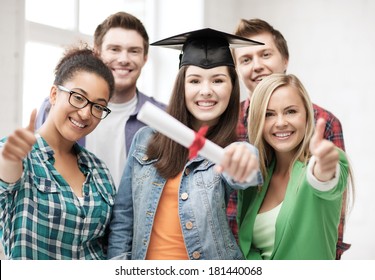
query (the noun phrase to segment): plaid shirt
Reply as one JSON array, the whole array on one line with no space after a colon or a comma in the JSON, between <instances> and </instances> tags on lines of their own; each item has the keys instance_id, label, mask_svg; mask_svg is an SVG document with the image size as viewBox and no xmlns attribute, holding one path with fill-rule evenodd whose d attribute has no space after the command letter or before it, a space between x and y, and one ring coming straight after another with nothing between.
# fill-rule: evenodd
<instances>
[{"instance_id":1,"label":"plaid shirt","mask_svg":"<svg viewBox=\"0 0 375 280\"><path fill-rule=\"evenodd\" d=\"M345 150L343 135L341 124L339 120L330 112L314 104L313 105L315 121L316 120L323 117L326 121L326 127L324 135L324 138L328 140L333 142L335 145L343 150ZM241 102L241 110L240 114L241 118L238 124L237 129L238 136L240 141L248 141L247 127L248 113L251 100L247 99ZM227 208L227 215L229 223L233 233L238 241L238 231L236 219L237 209L237 192L233 191L230 197ZM343 202L343 206L338 231L338 238L336 254L336 259L341 259L341 256L345 251L349 249L351 245L343 242L343 236L345 221L345 205Z\"/></svg>"},{"instance_id":2,"label":"plaid shirt","mask_svg":"<svg viewBox=\"0 0 375 280\"><path fill-rule=\"evenodd\" d=\"M36 135L37 141L28 155L23 161L23 174L17 182L10 184L0 181L0 194L1 216L0 224L3 231L3 243L6 256L10 259L105 259L104 243L114 202L115 190L112 178L106 166L95 156L77 144L73 145L77 155L79 168L85 174L86 179L83 185L83 202L80 202L67 183L54 167L54 152L40 135ZM0 142L1 147L5 139Z\"/></svg>"}]
</instances>

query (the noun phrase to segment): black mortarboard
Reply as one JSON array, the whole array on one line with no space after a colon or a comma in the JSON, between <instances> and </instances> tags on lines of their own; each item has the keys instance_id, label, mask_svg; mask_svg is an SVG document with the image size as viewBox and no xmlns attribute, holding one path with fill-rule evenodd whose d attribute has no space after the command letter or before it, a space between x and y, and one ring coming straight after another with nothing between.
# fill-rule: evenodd
<instances>
[{"instance_id":1,"label":"black mortarboard","mask_svg":"<svg viewBox=\"0 0 375 280\"><path fill-rule=\"evenodd\" d=\"M231 52L229 47L235 47L253 45L264 45L262 43L238 36L212 29L208 28L197 30L177 35L152 43L151 46L160 46L182 50L179 67L186 65L193 65L208 69L219 66L235 66Z\"/></svg>"}]
</instances>

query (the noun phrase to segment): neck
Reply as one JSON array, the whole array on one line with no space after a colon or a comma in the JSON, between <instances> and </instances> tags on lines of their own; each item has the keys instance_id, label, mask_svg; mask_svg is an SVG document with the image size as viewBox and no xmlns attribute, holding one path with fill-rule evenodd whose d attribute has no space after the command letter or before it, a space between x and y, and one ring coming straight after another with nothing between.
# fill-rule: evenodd
<instances>
[{"instance_id":1,"label":"neck","mask_svg":"<svg viewBox=\"0 0 375 280\"><path fill-rule=\"evenodd\" d=\"M276 154L276 164L275 168L274 173L288 175L290 170L290 166L293 159L293 155L291 154Z\"/></svg>"},{"instance_id":2,"label":"neck","mask_svg":"<svg viewBox=\"0 0 375 280\"><path fill-rule=\"evenodd\" d=\"M74 142L63 139L61 137L58 131L49 129L48 122L48 118L47 121L42 125L38 131L38 132L45 140L52 149L54 153L63 154L71 153L73 148Z\"/></svg>"},{"instance_id":3,"label":"neck","mask_svg":"<svg viewBox=\"0 0 375 280\"><path fill-rule=\"evenodd\" d=\"M134 87L127 89L115 90L114 95L111 97L110 102L113 103L118 104L125 103L131 100L136 94L136 87Z\"/></svg>"}]
</instances>

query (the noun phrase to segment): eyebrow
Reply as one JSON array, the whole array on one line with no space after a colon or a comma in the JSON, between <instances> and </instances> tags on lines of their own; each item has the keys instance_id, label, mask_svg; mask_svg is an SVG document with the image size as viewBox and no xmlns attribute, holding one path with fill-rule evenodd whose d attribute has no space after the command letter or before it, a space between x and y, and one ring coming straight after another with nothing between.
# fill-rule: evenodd
<instances>
[{"instance_id":1,"label":"eyebrow","mask_svg":"<svg viewBox=\"0 0 375 280\"><path fill-rule=\"evenodd\" d=\"M270 52L274 52L274 49L269 47L265 47L267 48L259 49L255 50L255 54L263 53L268 51ZM246 53L240 56L237 57L239 58L248 57L253 55L254 54L248 55L250 54Z\"/></svg>"},{"instance_id":2,"label":"eyebrow","mask_svg":"<svg viewBox=\"0 0 375 280\"><path fill-rule=\"evenodd\" d=\"M286 107L282 110L286 110L296 107L298 108L300 106L296 105L290 105ZM268 108L265 110L270 111L275 111L275 109L270 109Z\"/></svg>"},{"instance_id":3,"label":"eyebrow","mask_svg":"<svg viewBox=\"0 0 375 280\"><path fill-rule=\"evenodd\" d=\"M71 91L76 92L76 93L84 95L86 97L88 97L88 93L84 90L81 88L74 88L72 89L71 90ZM94 101L91 101L90 99L90 101L95 103L100 101L104 101L107 104L108 103L106 99L104 98L100 98ZM81 91L79 92L75 91L77 90Z\"/></svg>"},{"instance_id":4,"label":"eyebrow","mask_svg":"<svg viewBox=\"0 0 375 280\"><path fill-rule=\"evenodd\" d=\"M110 44L106 45L107 50L109 48L117 47L121 47L121 45L117 44Z\"/></svg>"},{"instance_id":5,"label":"eyebrow","mask_svg":"<svg viewBox=\"0 0 375 280\"><path fill-rule=\"evenodd\" d=\"M291 105L289 106L288 106L284 109L290 109L296 107L298 107L298 105Z\"/></svg>"},{"instance_id":6,"label":"eyebrow","mask_svg":"<svg viewBox=\"0 0 375 280\"><path fill-rule=\"evenodd\" d=\"M225 73L217 73L219 74L215 74L211 76L209 77L211 78L215 78L220 76L229 77L229 75ZM186 76L187 77L202 77L202 75L193 73Z\"/></svg>"},{"instance_id":7,"label":"eyebrow","mask_svg":"<svg viewBox=\"0 0 375 280\"><path fill-rule=\"evenodd\" d=\"M124 48L124 46L120 44L108 44L107 46L106 44L106 49L112 48L116 47L114 48ZM143 50L144 48L143 46L135 45L131 45L125 48L128 49L132 49Z\"/></svg>"}]
</instances>

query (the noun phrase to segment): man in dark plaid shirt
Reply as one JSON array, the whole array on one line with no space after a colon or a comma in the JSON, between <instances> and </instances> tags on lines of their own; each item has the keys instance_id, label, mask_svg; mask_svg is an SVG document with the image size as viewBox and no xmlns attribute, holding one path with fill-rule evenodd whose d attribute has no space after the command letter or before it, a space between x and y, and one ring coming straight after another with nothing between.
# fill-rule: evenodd
<instances>
[{"instance_id":1,"label":"man in dark plaid shirt","mask_svg":"<svg viewBox=\"0 0 375 280\"><path fill-rule=\"evenodd\" d=\"M239 48L234 50L234 56L238 73L249 93L249 97L258 83L265 77L273 73L285 73L287 69L289 59L289 55L287 43L282 34L265 21L257 19L246 20L242 19L237 27L235 34L250 39L264 43L264 45ZM322 108L317 105L313 104L315 119L322 118L326 119L325 139L332 141L335 145L345 151L343 135L340 121L330 112ZM244 141L248 141L247 128L248 112L250 104L249 98L241 103L241 109L240 120L238 124L238 130L239 140ZM340 259L343 252L349 249L350 245L343 242L343 235L345 220L346 195L344 195L343 207L338 231L339 231L336 254L336 259ZM227 209L227 215L230 226L236 238L238 238L238 231L236 217L237 193L233 192L230 198Z\"/></svg>"}]
</instances>

